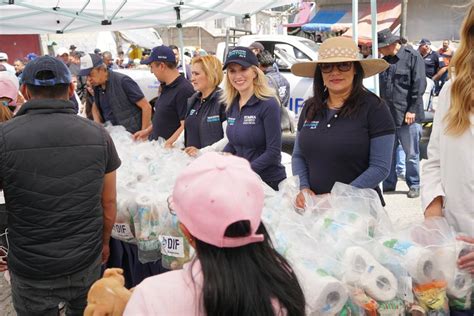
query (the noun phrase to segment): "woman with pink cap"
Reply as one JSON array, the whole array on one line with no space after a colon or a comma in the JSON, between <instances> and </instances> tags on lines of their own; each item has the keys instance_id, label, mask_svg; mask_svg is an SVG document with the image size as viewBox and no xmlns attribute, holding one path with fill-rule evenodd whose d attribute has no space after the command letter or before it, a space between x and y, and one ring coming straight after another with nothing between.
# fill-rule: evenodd
<instances>
[{"instance_id":1,"label":"woman with pink cap","mask_svg":"<svg viewBox=\"0 0 474 316\"><path fill-rule=\"evenodd\" d=\"M0 109L0 122L6 121L12 118L13 112L15 108L18 95L19 84L18 80L15 76L10 73L4 71L0 73L0 100L1 104Z\"/></svg>"},{"instance_id":2,"label":"woman with pink cap","mask_svg":"<svg viewBox=\"0 0 474 316\"><path fill-rule=\"evenodd\" d=\"M207 153L190 164L177 179L170 201L170 211L178 217L182 231L196 251L196 257L181 270L174 271L148 278L136 287L123 315L304 315L305 307L304 295L296 277L287 261L275 251L260 218L264 202L263 188L259 177L252 170L249 163L241 158L213 153Z\"/></svg>"}]
</instances>

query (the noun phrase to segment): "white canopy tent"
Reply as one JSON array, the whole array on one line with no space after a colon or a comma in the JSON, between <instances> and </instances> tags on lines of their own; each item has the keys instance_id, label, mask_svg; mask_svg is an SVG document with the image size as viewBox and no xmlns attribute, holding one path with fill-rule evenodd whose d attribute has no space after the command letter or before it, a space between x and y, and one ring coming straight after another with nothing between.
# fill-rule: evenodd
<instances>
[{"instance_id":1,"label":"white canopy tent","mask_svg":"<svg viewBox=\"0 0 474 316\"><path fill-rule=\"evenodd\" d=\"M0 0L0 34L26 34L63 33L97 31L112 31L132 29L175 25L179 27L183 24L190 22L221 18L229 16L245 17L270 8L293 3L296 0L180 0L151 0L145 1L129 0Z\"/></svg>"}]
</instances>

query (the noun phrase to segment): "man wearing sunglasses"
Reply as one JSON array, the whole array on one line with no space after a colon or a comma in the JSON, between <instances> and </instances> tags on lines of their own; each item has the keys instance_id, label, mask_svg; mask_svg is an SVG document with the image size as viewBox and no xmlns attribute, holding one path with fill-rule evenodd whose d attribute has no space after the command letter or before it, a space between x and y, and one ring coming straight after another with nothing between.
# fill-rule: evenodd
<instances>
[{"instance_id":1,"label":"man wearing sunglasses","mask_svg":"<svg viewBox=\"0 0 474 316\"><path fill-rule=\"evenodd\" d=\"M395 169L396 161L396 149L399 141L406 155L406 172L405 179L409 189L407 196L411 198L419 197L420 191L419 156L419 142L421 134L421 127L419 123L424 117L422 97L425 91L426 87L425 64L420 54L408 45L401 45L399 37L392 34L389 28L378 32L378 39L379 51L391 66L380 75L380 90L381 96L389 106L396 126L396 133L394 150L391 169L388 177L384 182L383 188L385 192L396 190L397 176Z\"/></svg>"}]
</instances>

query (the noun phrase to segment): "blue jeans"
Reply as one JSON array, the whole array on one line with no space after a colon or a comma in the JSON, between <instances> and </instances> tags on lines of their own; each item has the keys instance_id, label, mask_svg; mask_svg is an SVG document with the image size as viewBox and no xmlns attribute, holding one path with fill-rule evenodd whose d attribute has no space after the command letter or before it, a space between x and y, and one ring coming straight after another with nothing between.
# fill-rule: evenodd
<instances>
[{"instance_id":1,"label":"blue jeans","mask_svg":"<svg viewBox=\"0 0 474 316\"><path fill-rule=\"evenodd\" d=\"M43 280L27 279L14 274L10 270L11 278L11 284L13 304L18 316L55 316L59 315L58 306L60 302L66 302L66 315L82 316L87 303L87 294L92 284L100 278L101 258L99 257L92 265L85 269L70 275L66 275L55 279Z\"/></svg>"},{"instance_id":2,"label":"blue jeans","mask_svg":"<svg viewBox=\"0 0 474 316\"><path fill-rule=\"evenodd\" d=\"M397 147L397 155L396 170L397 176L403 175L404 177L405 175L405 164L406 156L404 151L400 143L399 143Z\"/></svg>"},{"instance_id":3,"label":"blue jeans","mask_svg":"<svg viewBox=\"0 0 474 316\"><path fill-rule=\"evenodd\" d=\"M409 188L419 188L420 184L419 165L419 156L420 152L419 147L419 143L421 136L421 125L417 123L414 123L410 125L405 125L396 128L395 138L395 142L390 173L388 177L383 184L384 190L395 190L397 182L396 163L397 151L398 143L400 143L406 156L406 171L405 176L406 182Z\"/></svg>"}]
</instances>

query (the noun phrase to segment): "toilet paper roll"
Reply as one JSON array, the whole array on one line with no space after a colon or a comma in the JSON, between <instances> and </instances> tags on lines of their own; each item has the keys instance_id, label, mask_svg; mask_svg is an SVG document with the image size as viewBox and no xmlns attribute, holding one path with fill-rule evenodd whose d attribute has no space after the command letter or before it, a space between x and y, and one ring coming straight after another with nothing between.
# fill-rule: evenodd
<instances>
[{"instance_id":1,"label":"toilet paper roll","mask_svg":"<svg viewBox=\"0 0 474 316\"><path fill-rule=\"evenodd\" d=\"M423 284L428 283L434 280L435 275L434 275L437 270L433 252L427 249L421 247L415 246L409 247L406 253L403 257L403 264L414 281L419 284Z\"/></svg>"},{"instance_id":2,"label":"toilet paper roll","mask_svg":"<svg viewBox=\"0 0 474 316\"><path fill-rule=\"evenodd\" d=\"M397 293L398 287L398 282L393 273L384 267L367 251L363 248L359 247L349 247L346 251L343 258L343 263L345 267L344 280L349 284L362 287L372 298L381 301L386 301L394 299Z\"/></svg>"},{"instance_id":3,"label":"toilet paper roll","mask_svg":"<svg viewBox=\"0 0 474 316\"><path fill-rule=\"evenodd\" d=\"M156 203L151 195L145 194L139 194L135 200L137 210L133 216L134 220L135 227L137 239L147 240L152 239L156 239L158 234L155 231L155 227L158 225L159 215L157 211Z\"/></svg>"},{"instance_id":4,"label":"toilet paper roll","mask_svg":"<svg viewBox=\"0 0 474 316\"><path fill-rule=\"evenodd\" d=\"M381 265L376 265L368 268L367 272L363 274L360 282L363 288L368 295L378 301L388 301L393 300L396 296L398 289L398 282L394 275L387 269Z\"/></svg>"},{"instance_id":5,"label":"toilet paper roll","mask_svg":"<svg viewBox=\"0 0 474 316\"><path fill-rule=\"evenodd\" d=\"M341 311L348 299L348 294L346 289L342 282L331 276L327 275L323 275L301 266L295 269L299 282L303 290L305 296L307 307L307 315L335 315Z\"/></svg>"},{"instance_id":6,"label":"toilet paper roll","mask_svg":"<svg viewBox=\"0 0 474 316\"><path fill-rule=\"evenodd\" d=\"M458 268L457 264L457 260L459 257L467 248L464 242L458 241L454 244L443 247L437 250L434 257L436 261L437 266L443 274L447 283L447 294L451 297L460 299L465 297L470 294L473 285L472 276L467 272Z\"/></svg>"}]
</instances>

